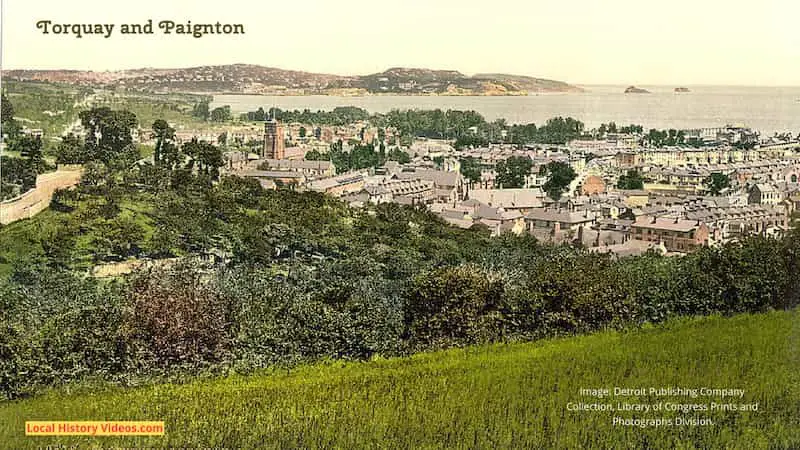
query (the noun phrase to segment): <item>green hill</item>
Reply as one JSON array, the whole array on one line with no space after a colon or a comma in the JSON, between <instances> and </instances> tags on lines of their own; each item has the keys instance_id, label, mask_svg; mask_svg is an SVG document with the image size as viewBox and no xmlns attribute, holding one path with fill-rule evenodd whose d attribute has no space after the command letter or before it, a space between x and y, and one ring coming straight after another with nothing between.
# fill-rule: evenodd
<instances>
[{"instance_id":1,"label":"green hill","mask_svg":"<svg viewBox=\"0 0 800 450\"><path fill-rule=\"evenodd\" d=\"M721 318L687 319L633 332L606 332L582 337L541 341L536 343L481 346L364 363L328 363L248 377L236 376L182 385L156 385L134 389L84 386L0 405L0 440L7 449L80 444L133 447L191 446L241 448L743 448L798 448L800 444L800 346L800 315L795 311ZM25 420L164 420L166 436L145 438L74 438L24 437ZM757 411L652 412L567 411L567 403L586 403L757 404ZM579 388L672 388L744 389L742 398L630 396L600 399L579 395ZM624 419L687 418L710 420L712 425L654 427L612 426L613 415Z\"/></svg>"}]
</instances>

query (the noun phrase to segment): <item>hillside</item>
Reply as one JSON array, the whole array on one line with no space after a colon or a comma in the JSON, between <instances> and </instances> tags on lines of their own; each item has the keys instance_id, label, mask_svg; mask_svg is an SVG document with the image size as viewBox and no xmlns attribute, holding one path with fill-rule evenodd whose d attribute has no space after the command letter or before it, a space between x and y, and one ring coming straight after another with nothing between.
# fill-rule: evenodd
<instances>
[{"instance_id":1,"label":"hillside","mask_svg":"<svg viewBox=\"0 0 800 450\"><path fill-rule=\"evenodd\" d=\"M515 89L531 92L583 92L583 89L566 83L561 81L537 78L526 76L503 74L477 74L472 77L475 79L482 79L498 81L511 86Z\"/></svg>"},{"instance_id":2,"label":"hillside","mask_svg":"<svg viewBox=\"0 0 800 450\"><path fill-rule=\"evenodd\" d=\"M10 448L83 445L135 447L324 448L570 448L799 448L800 428L795 416L800 404L797 311L676 321L634 332L606 332L588 336L531 343L474 347L364 363L328 363L254 376L234 376L181 385L156 385L133 389L85 386L0 405L0 440ZM167 433L162 437L26 438L23 432L25 420L101 420L164 420ZM638 404L690 405L695 404L758 404L757 411L726 411L686 412L665 410L661 412L567 411L567 403ZM579 388L634 388L743 389L742 397L633 395L596 398L579 394ZM629 419L711 420L711 424L701 426L679 425L671 427L611 426L614 416Z\"/></svg>"},{"instance_id":3,"label":"hillside","mask_svg":"<svg viewBox=\"0 0 800 450\"><path fill-rule=\"evenodd\" d=\"M391 68L383 72L360 76L346 76L296 71L246 64L207 66L177 69L158 69L148 68L107 72L60 70L13 70L3 72L3 77L13 80L58 82L90 87L119 88L150 93L182 92L296 95L327 94L336 95L358 94L453 95L524 95L530 92L577 92L581 89L562 82L515 75L496 75L486 74L470 77L456 71L407 68Z\"/></svg>"}]
</instances>

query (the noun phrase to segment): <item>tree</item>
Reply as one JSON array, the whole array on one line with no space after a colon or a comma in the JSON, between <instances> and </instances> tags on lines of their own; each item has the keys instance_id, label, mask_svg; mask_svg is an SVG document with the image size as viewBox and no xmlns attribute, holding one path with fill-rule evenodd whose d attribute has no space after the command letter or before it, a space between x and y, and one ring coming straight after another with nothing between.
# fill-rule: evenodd
<instances>
[{"instance_id":1,"label":"tree","mask_svg":"<svg viewBox=\"0 0 800 450\"><path fill-rule=\"evenodd\" d=\"M521 156L512 156L504 161L500 161L496 166L496 186L504 188L521 188L525 186L527 178L530 174L533 163L529 157Z\"/></svg>"},{"instance_id":2,"label":"tree","mask_svg":"<svg viewBox=\"0 0 800 450\"><path fill-rule=\"evenodd\" d=\"M538 129L536 133L536 137L535 141L539 143L550 144L564 144L581 136L584 128L584 123L570 117L567 118L557 117L548 120L546 124Z\"/></svg>"},{"instance_id":3,"label":"tree","mask_svg":"<svg viewBox=\"0 0 800 450\"><path fill-rule=\"evenodd\" d=\"M63 137L56 150L56 159L59 164L82 164L88 160L89 160L89 156L83 143L80 138L71 133Z\"/></svg>"},{"instance_id":4,"label":"tree","mask_svg":"<svg viewBox=\"0 0 800 450\"><path fill-rule=\"evenodd\" d=\"M330 160L330 153L320 153L317 149L312 149L305 154L305 160L312 161L326 161Z\"/></svg>"},{"instance_id":5,"label":"tree","mask_svg":"<svg viewBox=\"0 0 800 450\"><path fill-rule=\"evenodd\" d=\"M227 105L219 107L213 109L210 114L210 118L212 122L223 122L231 120L232 118L230 106Z\"/></svg>"},{"instance_id":6,"label":"tree","mask_svg":"<svg viewBox=\"0 0 800 450\"><path fill-rule=\"evenodd\" d=\"M130 164L139 157L133 142L132 130L137 126L137 120L134 114L126 110L112 110L107 107L100 107L80 112L79 116L86 131L85 146L90 159L101 161L106 164L116 160L122 160L124 164Z\"/></svg>"},{"instance_id":7,"label":"tree","mask_svg":"<svg viewBox=\"0 0 800 450\"><path fill-rule=\"evenodd\" d=\"M42 151L42 144L41 137L28 135L24 134L11 141L9 148L13 151L19 152L21 156L27 159L28 166L37 173L39 173L43 170L44 166Z\"/></svg>"},{"instance_id":8,"label":"tree","mask_svg":"<svg viewBox=\"0 0 800 450\"><path fill-rule=\"evenodd\" d=\"M71 254L75 246L76 239L78 235L78 223L66 219L62 219L54 223L48 222L37 222L35 228L34 239L38 241L49 264L55 267L68 267L71 260Z\"/></svg>"},{"instance_id":9,"label":"tree","mask_svg":"<svg viewBox=\"0 0 800 450\"><path fill-rule=\"evenodd\" d=\"M631 124L631 125L621 127L619 130L621 134L641 134L643 131L643 127L644 126Z\"/></svg>"},{"instance_id":10,"label":"tree","mask_svg":"<svg viewBox=\"0 0 800 450\"><path fill-rule=\"evenodd\" d=\"M98 220L94 225L100 232L93 234L92 244L99 258L105 260L121 260L128 256L135 254L138 250L138 245L144 240L145 234L143 226L131 217L121 216L106 220Z\"/></svg>"},{"instance_id":11,"label":"tree","mask_svg":"<svg viewBox=\"0 0 800 450\"><path fill-rule=\"evenodd\" d=\"M7 135L10 139L16 137L19 131L19 126L14 119L15 112L12 103L4 92L0 99L0 104L1 108L0 115L0 128L2 129L2 133Z\"/></svg>"},{"instance_id":12,"label":"tree","mask_svg":"<svg viewBox=\"0 0 800 450\"><path fill-rule=\"evenodd\" d=\"M723 173L712 173L705 181L706 186L708 189L711 195L719 195L721 192L723 190L730 187L730 180L729 176Z\"/></svg>"},{"instance_id":13,"label":"tree","mask_svg":"<svg viewBox=\"0 0 800 450\"><path fill-rule=\"evenodd\" d=\"M15 111L14 110L13 105L5 93L2 93L0 100L0 122L4 125L13 120Z\"/></svg>"},{"instance_id":14,"label":"tree","mask_svg":"<svg viewBox=\"0 0 800 450\"><path fill-rule=\"evenodd\" d=\"M520 125L512 125L508 133L508 139L512 144L519 145L535 142L537 137L537 128L535 124L531 123L532 124Z\"/></svg>"},{"instance_id":15,"label":"tree","mask_svg":"<svg viewBox=\"0 0 800 450\"><path fill-rule=\"evenodd\" d=\"M630 190L635 190L644 188L643 178L639 172L635 170L628 170L626 174L622 175L619 179L616 187L619 189Z\"/></svg>"},{"instance_id":16,"label":"tree","mask_svg":"<svg viewBox=\"0 0 800 450\"><path fill-rule=\"evenodd\" d=\"M481 168L479 162L476 158L469 156L471 157L462 158L460 161L460 171L463 176L471 182L476 183L480 181L481 177Z\"/></svg>"},{"instance_id":17,"label":"tree","mask_svg":"<svg viewBox=\"0 0 800 450\"><path fill-rule=\"evenodd\" d=\"M198 168L198 173L211 177L211 179L218 179L219 175L219 170L224 164L221 150L210 143L193 139L183 145L183 152L191 158L193 162L197 164Z\"/></svg>"},{"instance_id":18,"label":"tree","mask_svg":"<svg viewBox=\"0 0 800 450\"><path fill-rule=\"evenodd\" d=\"M177 363L185 364L202 360L213 361L222 357L229 334L229 314L230 308L220 296L216 295L208 283L203 282L201 270L187 263L182 263L176 267L155 271L142 272L133 279L128 294L131 307L131 326L158 364L165 366Z\"/></svg>"},{"instance_id":19,"label":"tree","mask_svg":"<svg viewBox=\"0 0 800 450\"><path fill-rule=\"evenodd\" d=\"M540 175L546 175L548 178L543 186L543 190L554 200L558 200L563 192L577 175L570 165L564 162L558 161L553 161L540 168Z\"/></svg>"},{"instance_id":20,"label":"tree","mask_svg":"<svg viewBox=\"0 0 800 450\"><path fill-rule=\"evenodd\" d=\"M175 131L164 119L157 119L152 126L153 134L156 139L154 155L154 161L156 165L161 165L165 163L170 166L174 165L177 161L177 146L175 143Z\"/></svg>"},{"instance_id":21,"label":"tree","mask_svg":"<svg viewBox=\"0 0 800 450\"><path fill-rule=\"evenodd\" d=\"M491 339L495 312L500 304L503 292L503 286L501 281L490 277L478 269L470 266L458 266L458 267L438 269L432 272L419 275L413 280L412 293L404 307L405 311L405 319L410 341L416 344L423 343L437 347L450 345L455 342L476 343Z\"/></svg>"},{"instance_id":22,"label":"tree","mask_svg":"<svg viewBox=\"0 0 800 450\"><path fill-rule=\"evenodd\" d=\"M199 118L205 121L209 119L210 114L209 103L208 101L202 101L194 105L192 113L193 117ZM262 111L263 113L263 108Z\"/></svg>"},{"instance_id":23,"label":"tree","mask_svg":"<svg viewBox=\"0 0 800 450\"><path fill-rule=\"evenodd\" d=\"M264 107L259 107L258 110L253 113L249 112L248 113L248 119L254 121L265 121L266 119L266 113L263 108Z\"/></svg>"},{"instance_id":24,"label":"tree","mask_svg":"<svg viewBox=\"0 0 800 450\"><path fill-rule=\"evenodd\" d=\"M406 152L402 151L398 146L394 148L390 149L387 155L387 159L391 161L396 161L402 164L406 164L410 163L411 159L410 155Z\"/></svg>"}]
</instances>

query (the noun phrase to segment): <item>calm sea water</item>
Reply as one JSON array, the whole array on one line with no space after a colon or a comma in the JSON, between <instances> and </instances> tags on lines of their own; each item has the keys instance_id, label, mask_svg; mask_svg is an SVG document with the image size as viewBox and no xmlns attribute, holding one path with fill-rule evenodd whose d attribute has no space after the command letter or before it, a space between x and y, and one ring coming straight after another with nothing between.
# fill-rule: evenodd
<instances>
[{"instance_id":1,"label":"calm sea water","mask_svg":"<svg viewBox=\"0 0 800 450\"><path fill-rule=\"evenodd\" d=\"M590 129L613 120L619 125L635 123L646 127L686 129L722 126L729 124L742 124L770 135L775 132L800 132L800 87L755 87L687 86L691 93L674 93L674 86L638 86L650 90L651 94L623 94L625 86L582 86L589 91L583 93L545 94L516 97L383 96L345 97L323 96L216 95L212 106L229 105L237 113L275 106L282 109L330 110L337 106L357 106L374 113L384 113L394 109L442 109L475 110L489 120L504 118L510 123L543 123L549 118L557 116L570 116L583 121Z\"/></svg>"}]
</instances>

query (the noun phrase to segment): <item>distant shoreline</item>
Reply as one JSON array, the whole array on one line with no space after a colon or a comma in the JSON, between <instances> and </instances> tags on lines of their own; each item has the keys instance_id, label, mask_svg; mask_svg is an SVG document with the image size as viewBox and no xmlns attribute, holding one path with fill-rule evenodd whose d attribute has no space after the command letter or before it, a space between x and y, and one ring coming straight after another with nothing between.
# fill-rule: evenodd
<instances>
[{"instance_id":1,"label":"distant shoreline","mask_svg":"<svg viewBox=\"0 0 800 450\"><path fill-rule=\"evenodd\" d=\"M585 90L581 92L573 91L555 91L524 93L494 94L459 94L437 93L430 94L408 93L369 93L353 95L330 93L293 94L281 93L253 93L231 92L188 92L189 94L215 96L253 96L276 97L340 97L344 98L375 97L472 97L476 98L489 97L526 97L542 95L585 94L592 91Z\"/></svg>"}]
</instances>

